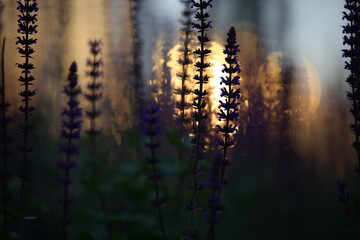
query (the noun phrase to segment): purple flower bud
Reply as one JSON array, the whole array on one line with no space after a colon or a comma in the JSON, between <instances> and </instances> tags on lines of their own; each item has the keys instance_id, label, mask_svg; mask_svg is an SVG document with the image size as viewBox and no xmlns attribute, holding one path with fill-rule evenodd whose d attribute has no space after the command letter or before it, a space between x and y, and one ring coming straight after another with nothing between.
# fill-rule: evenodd
<instances>
[{"instance_id":1,"label":"purple flower bud","mask_svg":"<svg viewBox=\"0 0 360 240\"><path fill-rule=\"evenodd\" d=\"M154 104L150 104L148 108L145 108L143 112L141 121L142 133L145 136L150 137L150 138L158 135L161 134L160 127L160 108L158 105Z\"/></svg>"}]
</instances>

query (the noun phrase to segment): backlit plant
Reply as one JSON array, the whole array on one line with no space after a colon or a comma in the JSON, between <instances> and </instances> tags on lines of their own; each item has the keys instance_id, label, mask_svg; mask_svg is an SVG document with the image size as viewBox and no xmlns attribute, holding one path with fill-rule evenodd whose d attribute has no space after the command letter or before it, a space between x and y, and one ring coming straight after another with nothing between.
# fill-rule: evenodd
<instances>
[{"instance_id":1,"label":"backlit plant","mask_svg":"<svg viewBox=\"0 0 360 240\"><path fill-rule=\"evenodd\" d=\"M197 38L199 42L199 46L194 52L197 58L197 62L193 65L196 67L196 74L194 77L195 83L197 87L193 92L194 96L193 107L194 110L192 116L194 121L193 130L193 137L192 141L193 147L193 151L191 156L193 163L191 170L193 176L189 186L192 192L191 200L187 203L186 207L190 212L189 226L184 234L191 238L196 236L198 232L195 225L195 214L201 207L200 201L198 201L198 192L204 188L199 178L203 173L203 167L198 163L205 157L203 156L205 145L204 136L207 130L205 120L209 117L205 110L207 103L205 99L208 93L205 89L205 87L209 80L209 77L206 73L206 69L210 68L210 64L206 61L206 57L211 53L211 49L207 49L207 44L211 41L206 32L211 28L211 23L208 19L210 16L207 11L208 7L212 7L211 0L200 0L198 1L192 0L192 7L197 9L195 16L196 21L192 26L197 30L198 34Z\"/></svg>"},{"instance_id":2,"label":"backlit plant","mask_svg":"<svg viewBox=\"0 0 360 240\"><path fill-rule=\"evenodd\" d=\"M220 105L219 106L218 119L220 123L217 127L217 131L221 134L220 138L217 138L217 144L221 150L221 162L214 164L220 168L217 170L219 174L218 182L212 184L211 187L212 193L209 199L210 213L207 219L210 225L208 233L208 239L214 239L214 224L220 221L219 215L222 208L222 206L220 202L222 189L227 183L225 179L225 174L227 171L230 163L229 159L229 150L235 145L234 134L239 131L237 123L239 115L239 108L240 90L237 85L240 85L240 78L238 75L240 72L240 66L237 59L237 53L240 52L236 37L236 31L234 27L231 27L228 33L227 43L224 50L226 65L225 63L223 71L227 75L221 78L221 83L226 86L221 88L221 96L224 100L219 101ZM215 177L218 174L212 173Z\"/></svg>"},{"instance_id":3,"label":"backlit plant","mask_svg":"<svg viewBox=\"0 0 360 240\"><path fill-rule=\"evenodd\" d=\"M179 80L181 81L180 87L174 90L177 95L180 95L180 101L175 102L175 107L179 112L176 117L180 127L180 133L183 138L185 126L189 124L190 120L186 113L191 107L191 103L188 102L187 98L190 94L191 90L188 83L189 77L189 72L188 68L191 63L191 50L190 46L193 39L192 34L193 36L192 25L192 19L191 0L181 0L184 5L183 18L181 22L182 26L181 30L182 34L181 41L181 46L178 51L181 53L180 57L177 62L181 65L181 72L178 73Z\"/></svg>"},{"instance_id":4,"label":"backlit plant","mask_svg":"<svg viewBox=\"0 0 360 240\"><path fill-rule=\"evenodd\" d=\"M68 235L70 223L69 214L69 209L72 202L69 192L72 182L70 174L70 171L74 169L77 165L74 157L79 154L79 147L77 143L80 137L81 129L81 123L82 111L79 107L79 103L78 98L81 93L81 89L78 85L77 65L74 61L70 67L67 79L67 85L63 87L63 92L68 98L67 105L61 113L62 118L61 125L60 135L64 142L60 146L61 151L65 157L58 162L58 166L63 172L63 176L58 180L63 187L63 195L60 201L62 207L63 217L61 221L63 228L63 232L62 239L64 240L68 239Z\"/></svg>"},{"instance_id":5,"label":"backlit plant","mask_svg":"<svg viewBox=\"0 0 360 240\"><path fill-rule=\"evenodd\" d=\"M159 171L157 166L159 163L159 159L157 155L157 150L160 146L160 144L156 138L160 133L160 107L154 104L150 104L148 108L144 109L141 121L143 135L148 138L147 142L145 143L145 147L149 149L150 155L147 159L147 161L151 168L151 172L148 176L148 179L154 184L155 194L155 198L152 203L154 207L156 207L158 212L159 222L161 227L162 239L165 240L166 238L163 216L161 209L166 200L160 196L159 186L158 181L164 177Z\"/></svg>"},{"instance_id":6,"label":"backlit plant","mask_svg":"<svg viewBox=\"0 0 360 240\"><path fill-rule=\"evenodd\" d=\"M96 123L96 119L100 116L101 112L96 104L102 96L101 87L102 89L102 83L98 80L104 75L101 69L103 64L102 60L100 56L101 52L101 44L102 46L101 40L90 40L89 43L90 48L91 58L87 60L87 65L89 69L85 74L91 79L87 85L87 92L83 94L90 104L90 108L85 112L90 121L90 128L85 132L90 136L92 140L92 145L93 155L96 155L96 137L100 134L101 130L97 127Z\"/></svg>"},{"instance_id":7,"label":"backlit plant","mask_svg":"<svg viewBox=\"0 0 360 240\"><path fill-rule=\"evenodd\" d=\"M30 145L29 140L29 133L33 130L33 126L30 122L30 117L35 109L31 104L32 97L36 94L36 91L31 88L35 79L31 73L35 66L31 61L33 58L33 54L35 51L32 46L37 42L37 39L32 37L33 35L37 33L37 15L38 7L37 0L19 0L17 9L19 13L17 23L18 21L18 28L17 32L21 35L17 37L16 45L18 45L18 51L23 61L16 66L22 71L19 80L23 89L19 94L22 98L22 105L18 108L24 117L23 122L20 126L20 128L23 134L23 139L22 144L19 148L22 154L21 190L20 195L20 208L25 197L24 196L25 184L28 180L30 174L27 161L30 155L33 151L33 149Z\"/></svg>"},{"instance_id":8,"label":"backlit plant","mask_svg":"<svg viewBox=\"0 0 360 240\"><path fill-rule=\"evenodd\" d=\"M353 145L357 153L358 165L356 168L356 172L360 174L360 143L359 139L360 131L360 96L359 92L360 80L360 56L359 52L360 44L359 39L360 35L360 20L359 16L360 12L360 5L358 1L352 0L346 0L344 6L346 10L343 14L343 19L347 20L347 24L343 27L343 33L345 34L343 44L349 47L343 50L343 57L350 60L345 61L345 69L350 71L350 74L346 81L349 85L351 89L347 94L348 99L351 101L352 106L350 111L353 115L354 121L350 126L351 131L355 134L355 141Z\"/></svg>"}]
</instances>

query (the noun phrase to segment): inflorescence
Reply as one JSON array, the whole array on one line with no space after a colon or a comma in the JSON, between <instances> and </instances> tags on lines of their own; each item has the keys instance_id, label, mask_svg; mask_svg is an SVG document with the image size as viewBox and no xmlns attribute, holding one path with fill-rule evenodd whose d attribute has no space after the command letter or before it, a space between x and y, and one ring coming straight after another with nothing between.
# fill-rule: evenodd
<instances>
[{"instance_id":1,"label":"inflorescence","mask_svg":"<svg viewBox=\"0 0 360 240\"><path fill-rule=\"evenodd\" d=\"M175 102L175 108L179 111L175 117L179 124L180 128L180 133L183 138L184 132L184 127L189 124L191 120L186 113L191 107L191 103L189 103L187 99L191 92L188 84L190 72L188 70L189 65L192 63L191 58L191 49L190 49L193 38L192 23L192 19L191 0L182 0L183 5L184 4L185 8L182 14L184 19L181 22L182 26L181 30L182 34L181 41L181 46L178 51L181 53L180 57L177 62L181 65L181 71L177 75L181 83L181 87L174 89L175 94L180 95L180 101Z\"/></svg>"},{"instance_id":2,"label":"inflorescence","mask_svg":"<svg viewBox=\"0 0 360 240\"><path fill-rule=\"evenodd\" d=\"M34 126L29 122L29 118L35 109L30 103L33 97L36 93L36 91L30 88L34 83L35 78L31 75L31 71L36 67L30 61L34 52L32 45L36 44L37 39L30 37L37 33L37 15L38 7L37 0L19 0L17 9L19 13L17 23L18 21L18 28L17 32L21 35L17 37L16 45L18 45L18 51L24 62L17 64L17 66L22 72L19 80L24 88L19 94L22 98L22 104L19 108L19 111L23 113L24 117L24 122L19 126L23 133L23 143L19 148L23 157L22 165L21 182L20 205L22 204L24 192L25 184L28 180L29 176L29 171L27 167L27 160L30 153L33 152L33 148L30 146L28 136Z\"/></svg>"},{"instance_id":3,"label":"inflorescence","mask_svg":"<svg viewBox=\"0 0 360 240\"><path fill-rule=\"evenodd\" d=\"M209 240L214 238L214 224L220 222L220 213L223 207L220 202L221 196L221 191L224 185L226 185L225 174L227 172L230 162L228 159L228 150L234 146L235 142L233 135L238 131L238 127L236 123L238 121L239 113L239 108L240 90L237 85L240 85L240 76L237 75L241 72L237 57L237 53L240 52L236 37L236 31L234 27L230 27L228 34L227 43L223 52L226 56L223 72L227 74L226 76L221 78L221 83L226 86L221 88L221 97L225 99L225 101L219 100L219 106L218 119L222 124L217 125L217 132L221 134L221 138L217 138L217 144L221 150L221 160L216 159L217 163L213 165L220 167L218 169L214 169L212 174L213 178L219 174L218 181L210 186L212 193L209 199L209 206L210 212L207 219L210 225L208 236Z\"/></svg>"},{"instance_id":4,"label":"inflorescence","mask_svg":"<svg viewBox=\"0 0 360 240\"><path fill-rule=\"evenodd\" d=\"M63 196L60 200L63 207L63 218L61 222L63 226L63 240L67 239L68 235L68 229L70 222L68 214L70 205L72 201L71 197L69 197L69 189L72 182L70 175L70 171L76 167L76 160L74 160L74 156L79 154L79 147L75 142L80 139L81 127L81 123L82 111L79 107L79 103L78 98L81 93L81 89L78 85L77 65L75 61L70 65L69 74L67 78L68 82L66 86L64 86L63 92L68 98L67 105L61 113L62 118L60 136L65 141L61 144L60 148L66 158L58 162L58 166L63 170L64 174L60 179L60 183L64 188Z\"/></svg>"},{"instance_id":5,"label":"inflorescence","mask_svg":"<svg viewBox=\"0 0 360 240\"><path fill-rule=\"evenodd\" d=\"M102 83L99 82L99 78L103 77L103 73L101 69L103 64L102 60L99 55L101 54L101 44L102 46L101 40L93 40L89 41L90 51L92 58L87 60L87 65L89 69L86 73L87 76L91 78L91 82L87 84L87 93L84 94L85 98L89 101L91 105L90 109L86 111L86 115L90 120L90 129L86 130L90 137L96 138L100 134L101 130L97 128L95 119L100 116L101 112L97 107L96 104L102 96L101 87L102 89Z\"/></svg>"},{"instance_id":6,"label":"inflorescence","mask_svg":"<svg viewBox=\"0 0 360 240\"><path fill-rule=\"evenodd\" d=\"M159 162L159 158L157 157L156 150L160 147L160 143L156 140L157 136L161 134L160 127L160 107L155 104L150 104L149 107L144 109L142 116L141 122L143 135L147 137L148 141L144 144L148 149L150 153L150 157L147 158L147 161L151 167L152 173L148 175L148 179L154 184L155 194L155 198L153 201L153 206L157 208L162 235L162 239L165 240L166 238L163 218L161 208L165 202L165 199L160 196L158 181L163 178L163 174L159 173L157 166Z\"/></svg>"},{"instance_id":7,"label":"inflorescence","mask_svg":"<svg viewBox=\"0 0 360 240\"><path fill-rule=\"evenodd\" d=\"M352 103L351 112L354 118L354 122L350 126L351 131L354 133L356 139L353 146L357 152L358 166L355 168L357 173L360 174L360 141L359 137L360 133L360 96L359 92L360 82L360 53L359 55L360 47L360 5L358 1L352 0L346 0L345 6L344 6L347 11L343 13L343 18L349 22L344 26L343 25L344 40L343 44L348 46L349 48L343 50L343 57L349 59L349 61L345 61L345 69L349 70L350 74L346 81L350 85L351 91L346 93L348 98Z\"/></svg>"},{"instance_id":8,"label":"inflorescence","mask_svg":"<svg viewBox=\"0 0 360 240\"><path fill-rule=\"evenodd\" d=\"M212 51L205 46L211 41L206 32L211 28L211 21L207 20L210 16L206 10L210 7L212 7L211 0L200 0L198 1L192 0L192 7L196 8L197 10L195 14L196 23L193 23L193 28L197 29L198 34L197 38L199 42L199 47L194 52L198 59L194 65L197 73L194 77L195 83L198 87L193 92L194 96L193 105L194 111L192 115L194 121L193 130L194 136L192 140L193 148L192 158L194 162L191 171L193 176L192 180L188 185L192 192L191 200L186 205L187 209L191 212L190 217L189 226L185 233L185 235L191 238L197 236L197 230L195 226L195 212L201 208L201 205L197 198L197 192L203 189L203 184L201 184L199 178L203 173L203 168L199 163L203 158L205 143L204 136L207 130L206 123L206 119L208 118L208 114L204 110L207 104L205 98L208 94L204 87L209 82L209 77L205 71L210 67L210 63L206 62L205 59Z\"/></svg>"}]
</instances>

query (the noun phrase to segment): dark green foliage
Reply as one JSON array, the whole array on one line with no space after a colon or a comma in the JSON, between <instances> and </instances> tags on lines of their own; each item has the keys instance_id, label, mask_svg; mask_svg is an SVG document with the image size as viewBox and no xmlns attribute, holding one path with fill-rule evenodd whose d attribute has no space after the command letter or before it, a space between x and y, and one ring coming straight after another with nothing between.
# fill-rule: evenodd
<instances>
[{"instance_id":1,"label":"dark green foliage","mask_svg":"<svg viewBox=\"0 0 360 240\"><path fill-rule=\"evenodd\" d=\"M167 139L170 143L173 146L182 149L186 147L190 147L190 146L186 140L187 139L183 139L182 136L177 129L173 128L171 128L166 131L165 135Z\"/></svg>"}]
</instances>

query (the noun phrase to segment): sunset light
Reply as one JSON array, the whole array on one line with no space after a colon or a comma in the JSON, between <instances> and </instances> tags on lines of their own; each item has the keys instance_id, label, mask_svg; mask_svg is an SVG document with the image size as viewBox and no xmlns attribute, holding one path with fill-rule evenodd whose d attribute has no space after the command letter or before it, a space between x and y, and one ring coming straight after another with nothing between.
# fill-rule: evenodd
<instances>
[{"instance_id":1,"label":"sunset light","mask_svg":"<svg viewBox=\"0 0 360 240\"><path fill-rule=\"evenodd\" d=\"M360 144L360 0L53 0L0 0L0 240L281 240L359 240L360 232L359 204Z\"/></svg>"}]
</instances>

